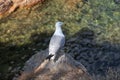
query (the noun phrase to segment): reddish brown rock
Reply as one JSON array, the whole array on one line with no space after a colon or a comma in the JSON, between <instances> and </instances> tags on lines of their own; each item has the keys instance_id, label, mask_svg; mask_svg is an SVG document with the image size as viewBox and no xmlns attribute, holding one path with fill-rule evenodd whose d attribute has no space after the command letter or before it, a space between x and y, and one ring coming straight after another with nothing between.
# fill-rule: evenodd
<instances>
[{"instance_id":1,"label":"reddish brown rock","mask_svg":"<svg viewBox=\"0 0 120 80\"><path fill-rule=\"evenodd\" d=\"M27 7L28 8L33 6L39 3L41 3L46 0L0 0L0 17L7 13L8 14L9 14L14 11L15 11L16 8L22 8Z\"/></svg>"},{"instance_id":2,"label":"reddish brown rock","mask_svg":"<svg viewBox=\"0 0 120 80\"><path fill-rule=\"evenodd\" d=\"M3 14L7 14L5 13L10 9L13 4L14 3L10 0L0 0L0 16L5 15Z\"/></svg>"},{"instance_id":3,"label":"reddish brown rock","mask_svg":"<svg viewBox=\"0 0 120 80\"><path fill-rule=\"evenodd\" d=\"M37 4L37 3L41 3L45 0L12 0L13 2L13 6L10 8L9 13L13 12L16 8L22 8L27 7L31 7Z\"/></svg>"}]
</instances>

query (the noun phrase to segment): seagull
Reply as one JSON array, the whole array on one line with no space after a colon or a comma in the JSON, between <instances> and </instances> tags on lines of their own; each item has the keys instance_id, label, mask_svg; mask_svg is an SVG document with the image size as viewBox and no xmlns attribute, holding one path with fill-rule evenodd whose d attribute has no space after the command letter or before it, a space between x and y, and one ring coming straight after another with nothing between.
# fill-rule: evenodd
<instances>
[{"instance_id":1,"label":"seagull","mask_svg":"<svg viewBox=\"0 0 120 80\"><path fill-rule=\"evenodd\" d=\"M59 21L57 22L56 22L55 26L56 28L54 33L52 37L51 38L49 45L49 56L45 58L50 60L52 60L50 59L55 60L55 58L59 50L64 47L65 41L65 37L63 33L61 28L63 24L64 23Z\"/></svg>"}]
</instances>

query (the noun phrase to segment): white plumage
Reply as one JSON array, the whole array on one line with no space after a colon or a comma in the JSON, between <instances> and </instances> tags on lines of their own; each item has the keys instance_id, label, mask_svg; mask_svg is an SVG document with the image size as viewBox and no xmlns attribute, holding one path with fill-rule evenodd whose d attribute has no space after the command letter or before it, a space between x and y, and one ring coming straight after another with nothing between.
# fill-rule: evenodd
<instances>
[{"instance_id":1,"label":"white plumage","mask_svg":"<svg viewBox=\"0 0 120 80\"><path fill-rule=\"evenodd\" d=\"M51 58L52 59L54 60L56 56L58 51L64 46L65 42L65 37L62 31L61 27L63 24L63 22L57 22L55 25L56 29L52 37L51 38L49 45L49 55L52 55Z\"/></svg>"}]
</instances>

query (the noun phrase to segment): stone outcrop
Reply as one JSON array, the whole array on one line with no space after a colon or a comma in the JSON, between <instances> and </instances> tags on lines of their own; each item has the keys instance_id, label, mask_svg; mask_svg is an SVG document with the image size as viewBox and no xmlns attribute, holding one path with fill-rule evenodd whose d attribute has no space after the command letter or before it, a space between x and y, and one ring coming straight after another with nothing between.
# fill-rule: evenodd
<instances>
[{"instance_id":1,"label":"stone outcrop","mask_svg":"<svg viewBox=\"0 0 120 80\"><path fill-rule=\"evenodd\" d=\"M19 80L32 80L30 79L35 80L92 80L89 74L84 66L79 62L75 60L69 55L62 52L60 54L58 58L57 57L55 62L50 60L49 62L49 60L45 60L45 58L48 54L47 53L47 49L46 51L42 51L41 53L36 54L30 58L31 59L27 61L24 67L24 71L18 79Z\"/></svg>"},{"instance_id":2,"label":"stone outcrop","mask_svg":"<svg viewBox=\"0 0 120 80\"><path fill-rule=\"evenodd\" d=\"M4 14L12 7L13 3L11 0L0 0L0 16L2 16Z\"/></svg>"},{"instance_id":3,"label":"stone outcrop","mask_svg":"<svg viewBox=\"0 0 120 80\"><path fill-rule=\"evenodd\" d=\"M4 16L5 14L9 14L14 11L16 10L14 9L21 8L27 7L27 8L32 6L38 3L41 3L46 0L0 0L0 17Z\"/></svg>"}]
</instances>

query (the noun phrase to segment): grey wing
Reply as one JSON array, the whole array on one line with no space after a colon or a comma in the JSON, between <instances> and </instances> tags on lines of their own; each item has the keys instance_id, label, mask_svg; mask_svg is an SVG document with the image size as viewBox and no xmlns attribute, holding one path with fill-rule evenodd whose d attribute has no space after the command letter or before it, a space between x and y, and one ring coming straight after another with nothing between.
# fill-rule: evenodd
<instances>
[{"instance_id":1,"label":"grey wing","mask_svg":"<svg viewBox=\"0 0 120 80\"><path fill-rule=\"evenodd\" d=\"M49 52L54 53L56 53L59 49L63 47L65 43L65 37L57 35L53 35L50 41L49 48Z\"/></svg>"}]
</instances>

